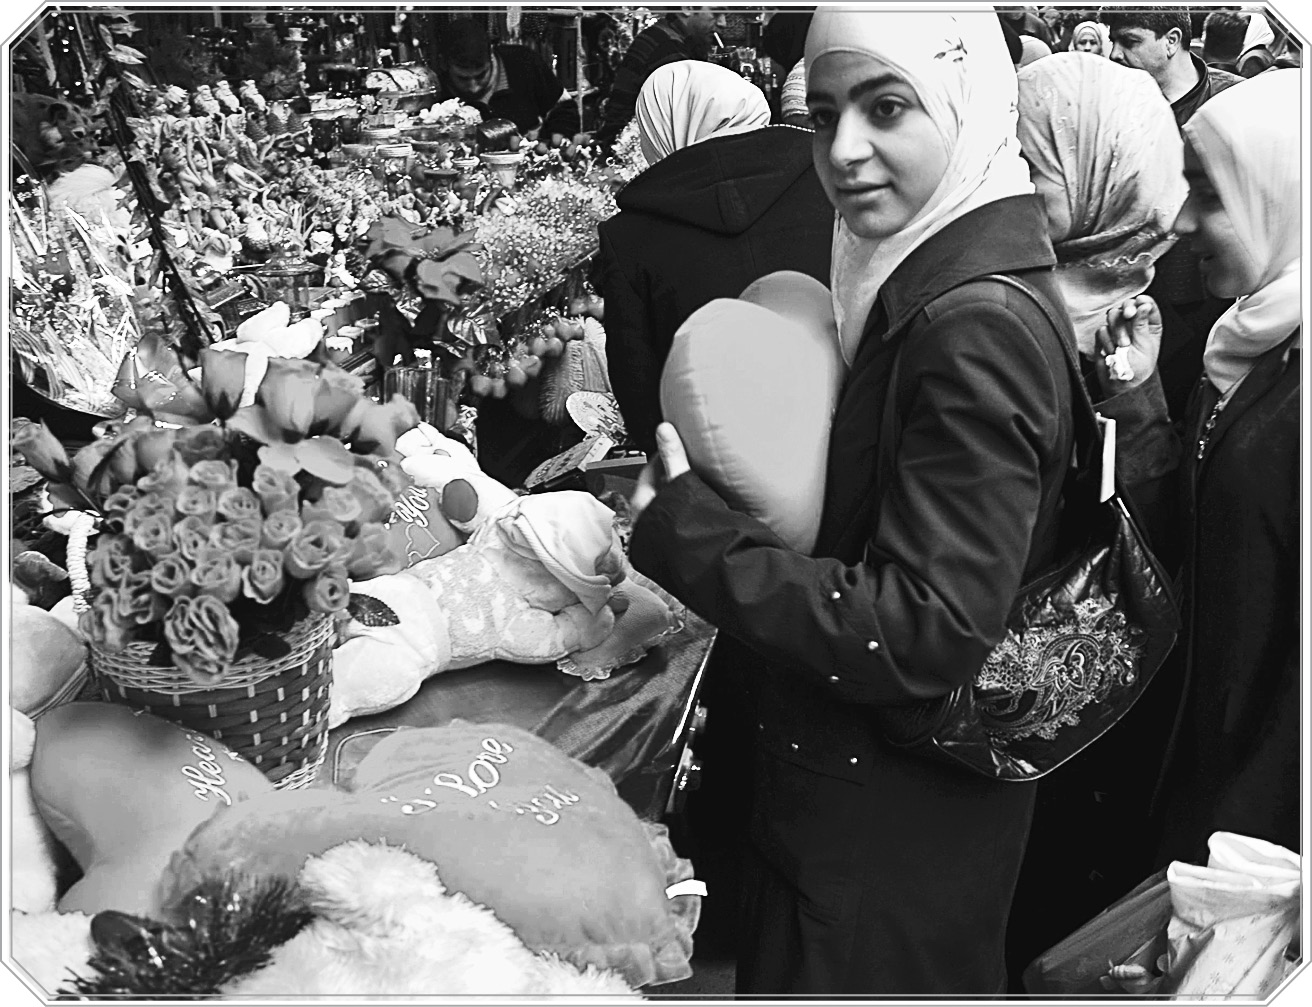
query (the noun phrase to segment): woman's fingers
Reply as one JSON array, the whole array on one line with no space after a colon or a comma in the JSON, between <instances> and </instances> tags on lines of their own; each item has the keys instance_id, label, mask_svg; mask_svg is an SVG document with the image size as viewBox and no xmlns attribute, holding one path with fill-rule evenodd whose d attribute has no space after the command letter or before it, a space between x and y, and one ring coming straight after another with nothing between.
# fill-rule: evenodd
<instances>
[{"instance_id":1,"label":"woman's fingers","mask_svg":"<svg viewBox=\"0 0 1312 1007\"><path fill-rule=\"evenodd\" d=\"M657 427L656 434L658 451L664 467L666 479L672 481L690 469L685 449L675 427L671 423L663 422Z\"/></svg>"},{"instance_id":2,"label":"woman's fingers","mask_svg":"<svg viewBox=\"0 0 1312 1007\"><path fill-rule=\"evenodd\" d=\"M659 461L653 460L645 466L638 477L637 484L630 499L630 510L635 523L641 514L655 497L658 489Z\"/></svg>"}]
</instances>

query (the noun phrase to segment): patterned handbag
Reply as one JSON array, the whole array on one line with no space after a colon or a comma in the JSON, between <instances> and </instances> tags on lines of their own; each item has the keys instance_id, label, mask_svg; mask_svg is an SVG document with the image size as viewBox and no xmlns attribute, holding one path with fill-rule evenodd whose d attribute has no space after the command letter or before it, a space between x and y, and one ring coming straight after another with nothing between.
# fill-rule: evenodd
<instances>
[{"instance_id":1,"label":"patterned handbag","mask_svg":"<svg viewBox=\"0 0 1312 1007\"><path fill-rule=\"evenodd\" d=\"M1070 321L1054 311L1040 292L1016 277L997 274L983 278L984 283L1006 283L1035 302L1061 337L1075 400L1076 463L1062 489L1063 508L1058 529L1060 561L1020 589L1012 606L1004 639L994 648L971 683L918 706L881 708L876 715L886 741L895 747L961 766L990 778L1005 781L1034 781L1072 758L1112 727L1135 703L1174 644L1181 622L1169 579L1150 550L1117 484L1110 498L1101 501L1101 432L1079 368ZM896 430L891 390L883 431ZM887 448L882 457L891 464Z\"/></svg>"}]
</instances>

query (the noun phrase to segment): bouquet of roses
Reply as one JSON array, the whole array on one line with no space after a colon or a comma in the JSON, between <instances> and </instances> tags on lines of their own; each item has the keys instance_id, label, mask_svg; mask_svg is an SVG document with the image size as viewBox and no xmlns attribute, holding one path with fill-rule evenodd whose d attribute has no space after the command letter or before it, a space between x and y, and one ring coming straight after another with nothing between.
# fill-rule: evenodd
<instances>
[{"instance_id":1,"label":"bouquet of roses","mask_svg":"<svg viewBox=\"0 0 1312 1007\"><path fill-rule=\"evenodd\" d=\"M88 559L91 607L80 617L82 631L105 651L118 651L137 640L156 644L150 664L178 667L204 686L217 687L232 664L251 652L270 660L289 652L283 633L311 613L345 616L350 599L349 581L400 571L405 562L391 544L385 525L408 481L397 465L388 465L398 435L419 423L412 404L400 396L383 405L366 398L361 380L339 368L296 359L271 358L252 405L240 408L246 354L206 349L202 354L200 394L218 422L163 426L141 415L117 432L79 451L71 460L44 426L30 426L16 446L51 482L52 500L100 515L101 534Z\"/></svg>"}]
</instances>

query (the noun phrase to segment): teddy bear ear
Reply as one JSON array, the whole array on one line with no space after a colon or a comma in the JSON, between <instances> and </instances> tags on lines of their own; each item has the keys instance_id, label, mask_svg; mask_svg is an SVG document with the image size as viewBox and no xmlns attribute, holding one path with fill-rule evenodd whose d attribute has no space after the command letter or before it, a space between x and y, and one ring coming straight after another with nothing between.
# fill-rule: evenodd
<instances>
[{"instance_id":1,"label":"teddy bear ear","mask_svg":"<svg viewBox=\"0 0 1312 1007\"><path fill-rule=\"evenodd\" d=\"M455 479L446 485L441 494L441 509L444 516L453 523L472 521L477 516L479 503L478 493L470 482L464 479Z\"/></svg>"}]
</instances>

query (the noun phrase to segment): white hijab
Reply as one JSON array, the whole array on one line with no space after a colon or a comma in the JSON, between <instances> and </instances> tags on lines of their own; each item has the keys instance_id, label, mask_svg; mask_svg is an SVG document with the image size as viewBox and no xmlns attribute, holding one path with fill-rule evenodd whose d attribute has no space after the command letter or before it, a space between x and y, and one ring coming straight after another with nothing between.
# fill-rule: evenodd
<instances>
[{"instance_id":1,"label":"white hijab","mask_svg":"<svg viewBox=\"0 0 1312 1007\"><path fill-rule=\"evenodd\" d=\"M905 79L911 86L940 133L950 156L945 173L927 203L901 232L882 239L860 238L838 216L834 232L831 286L843 357L851 364L869 313L883 284L901 262L932 235L970 211L1001 198L1035 192L1016 135L1017 111L1017 78L996 14L989 8L960 12L908 12L819 7L808 32L805 54L809 85L818 59L829 53L850 52L875 57Z\"/></svg>"},{"instance_id":2,"label":"white hijab","mask_svg":"<svg viewBox=\"0 0 1312 1007\"><path fill-rule=\"evenodd\" d=\"M1211 98L1182 128L1214 186L1239 240L1259 278L1257 289L1234 303L1213 326L1204 353L1204 369L1214 385L1224 394L1246 375L1258 357L1290 336L1301 325L1301 232L1303 187L1301 176L1301 76L1299 70L1270 70Z\"/></svg>"},{"instance_id":3,"label":"white hijab","mask_svg":"<svg viewBox=\"0 0 1312 1007\"><path fill-rule=\"evenodd\" d=\"M1256 46L1268 46L1275 41L1275 34L1266 18L1260 13L1249 14L1249 22L1242 45L1242 53Z\"/></svg>"},{"instance_id":4,"label":"white hijab","mask_svg":"<svg viewBox=\"0 0 1312 1007\"><path fill-rule=\"evenodd\" d=\"M635 109L641 148L649 166L676 151L709 138L743 132L769 125L771 114L764 94L758 87L727 68L697 60L684 60L662 65L648 77L640 90Z\"/></svg>"}]
</instances>

